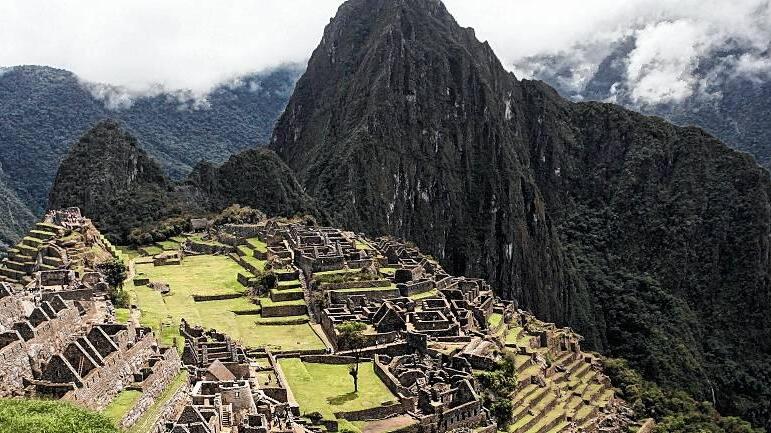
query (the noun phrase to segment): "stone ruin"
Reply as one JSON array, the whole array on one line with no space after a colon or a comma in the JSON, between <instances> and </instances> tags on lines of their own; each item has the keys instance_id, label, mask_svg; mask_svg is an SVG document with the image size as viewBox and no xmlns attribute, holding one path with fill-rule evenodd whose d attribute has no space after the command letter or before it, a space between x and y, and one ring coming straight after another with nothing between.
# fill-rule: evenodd
<instances>
[{"instance_id":1,"label":"stone ruin","mask_svg":"<svg viewBox=\"0 0 771 433\"><path fill-rule=\"evenodd\" d=\"M278 432L287 433L302 430L301 423L296 418L299 414L299 408L289 404L286 381L276 367L277 361L269 351L257 351L247 356L245 349L235 343L227 336L214 330L207 330L189 325L183 320L180 331L185 338L185 347L182 359L190 374L192 385L189 401L177 418L165 424L165 431L173 433L208 432L214 433L227 429L241 433L259 433Z\"/></svg>"}]
</instances>

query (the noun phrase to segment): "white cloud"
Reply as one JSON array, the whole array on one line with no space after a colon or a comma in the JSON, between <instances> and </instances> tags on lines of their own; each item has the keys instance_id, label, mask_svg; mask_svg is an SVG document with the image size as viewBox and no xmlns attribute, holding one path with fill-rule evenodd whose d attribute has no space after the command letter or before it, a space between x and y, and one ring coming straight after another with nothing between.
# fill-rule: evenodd
<instances>
[{"instance_id":1,"label":"white cloud","mask_svg":"<svg viewBox=\"0 0 771 433\"><path fill-rule=\"evenodd\" d=\"M188 89L197 101L219 83L227 83L244 74L285 63L305 61L321 38L323 28L342 1L338 0L227 0L220 1L158 0L109 1L99 0L2 0L0 16L0 67L21 64L44 64L72 70L86 81L116 85L121 89L95 87L111 103L121 107L135 95L162 89ZM741 47L743 52L718 63L752 79L768 79L768 49L771 30L771 8L768 0L444 0L461 25L474 27L480 39L489 41L506 66L520 76L528 76L555 65L532 63L535 56L560 56L560 67L572 72L561 77L565 87L580 92L605 56L624 38L636 38L636 45L626 60L626 83L639 102L677 100L706 87L695 74L705 57L730 47Z\"/></svg>"},{"instance_id":2,"label":"white cloud","mask_svg":"<svg viewBox=\"0 0 771 433\"><path fill-rule=\"evenodd\" d=\"M577 95L595 73L599 64L618 43L630 37L635 41L634 48L625 60L625 81L614 86L615 91L622 87L628 89L634 102L641 104L673 102L692 95L708 92L712 79L722 79L720 72L733 68L729 75L761 80L769 79L771 31L771 1L763 0L543 0L536 2L493 0L445 0L449 8L455 12L461 24L475 27L480 38L488 40L501 58L520 77L540 76L545 69L569 71L554 78L563 88ZM717 68L713 71L703 71L704 66ZM739 59L731 49L740 49ZM546 56L552 56L548 63L544 63ZM714 65L707 65L706 60L714 61Z\"/></svg>"},{"instance_id":3,"label":"white cloud","mask_svg":"<svg viewBox=\"0 0 771 433\"><path fill-rule=\"evenodd\" d=\"M169 89L188 89L196 95L204 94L219 83L226 82L244 74L276 66L283 63L307 60L322 35L323 29L340 4L340 0L225 0L221 1L155 0L110 1L98 0L57 1L43 0L3 0L0 9L0 66L27 64L49 65L73 71L86 81L122 86L129 93L146 92L158 87Z\"/></svg>"}]
</instances>

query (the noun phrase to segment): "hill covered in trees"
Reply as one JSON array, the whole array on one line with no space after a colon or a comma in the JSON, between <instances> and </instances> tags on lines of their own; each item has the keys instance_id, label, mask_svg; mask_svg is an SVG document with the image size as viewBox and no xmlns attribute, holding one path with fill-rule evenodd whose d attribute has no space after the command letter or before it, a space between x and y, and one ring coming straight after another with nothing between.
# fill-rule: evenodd
<instances>
[{"instance_id":1,"label":"hill covered in trees","mask_svg":"<svg viewBox=\"0 0 771 433\"><path fill-rule=\"evenodd\" d=\"M58 167L70 147L85 131L104 118L119 119L128 131L139 139L146 150L172 179L183 179L201 159L220 164L234 153L268 141L275 120L283 109L301 70L296 66L288 66L265 72L249 75L216 88L203 100L196 100L184 92L159 92L153 95L130 95L123 89L106 85L83 82L72 72L41 66L20 66L1 69L0 74L0 165L5 174L5 183L12 193L13 204L0 212L10 212L10 218L0 220L0 233L12 241L17 240L27 227L29 214L39 215L46 208L48 195ZM23 222L16 226L13 221Z\"/></svg>"}]
</instances>

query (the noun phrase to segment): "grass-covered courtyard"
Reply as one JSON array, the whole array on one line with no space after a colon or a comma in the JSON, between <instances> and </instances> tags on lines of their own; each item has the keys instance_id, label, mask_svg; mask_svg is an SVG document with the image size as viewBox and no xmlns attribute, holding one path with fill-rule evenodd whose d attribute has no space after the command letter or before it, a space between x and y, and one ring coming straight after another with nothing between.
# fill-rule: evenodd
<instances>
[{"instance_id":1,"label":"grass-covered courtyard","mask_svg":"<svg viewBox=\"0 0 771 433\"><path fill-rule=\"evenodd\" d=\"M187 256L179 266L154 266L150 263L136 264L136 270L152 281L160 281L170 285L171 293L165 296L147 286L135 286L130 281L127 286L134 301L141 311L140 323L153 328L164 344L170 344L177 336L177 346L181 347L182 342L178 330L180 319L184 318L190 323L225 332L234 339L249 347L266 346L276 350L321 349L325 346L308 323L275 326L258 323L262 317L256 312L261 308L245 296L224 300L196 302L192 295L243 294L247 289L237 281L237 274L246 270L226 256ZM236 314L236 312L251 312L251 314Z\"/></svg>"},{"instance_id":2,"label":"grass-covered courtyard","mask_svg":"<svg viewBox=\"0 0 771 433\"><path fill-rule=\"evenodd\" d=\"M302 413L320 412L327 419L334 419L334 412L360 410L380 406L385 402L395 402L396 398L376 375L371 362L361 364L359 372L359 393L354 393L353 382L348 372L349 366L312 363L304 363L298 358L283 358L279 362Z\"/></svg>"}]
</instances>

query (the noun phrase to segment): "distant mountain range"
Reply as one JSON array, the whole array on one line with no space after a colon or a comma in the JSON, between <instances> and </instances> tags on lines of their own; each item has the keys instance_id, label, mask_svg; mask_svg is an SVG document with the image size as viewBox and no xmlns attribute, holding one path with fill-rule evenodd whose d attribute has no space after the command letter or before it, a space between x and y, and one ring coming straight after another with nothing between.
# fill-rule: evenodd
<instances>
[{"instance_id":1,"label":"distant mountain range","mask_svg":"<svg viewBox=\"0 0 771 433\"><path fill-rule=\"evenodd\" d=\"M694 81L700 84L693 94L681 100L663 103L639 102L633 96L633 90L627 82L626 71L628 58L635 47L635 38L629 37L616 44L605 59L601 61L589 79L582 81L575 76L584 72L573 69L569 54L550 56L539 56L523 60L520 65L533 73L534 77L550 84L564 96L577 101L589 100L614 102L643 113L660 116L680 125L694 125L704 129L734 148L750 154L766 169L771 169L771 72L752 75L740 74L730 64L746 54L739 48L717 52L700 62L694 73Z\"/></svg>"},{"instance_id":2,"label":"distant mountain range","mask_svg":"<svg viewBox=\"0 0 771 433\"><path fill-rule=\"evenodd\" d=\"M251 74L217 88L202 102L193 100L183 92L161 92L152 96L126 98L121 88L83 82L71 72L40 66L18 66L0 70L0 171L0 191L8 200L8 206L0 206L0 214L9 218L0 218L0 243L9 243L16 240L33 221L29 215L39 215L47 206L48 194L58 167L70 146L99 120L106 118L118 119L128 131L142 142L144 148L162 167L172 179L182 179L201 159L216 163L224 162L232 154L268 141L275 121L284 108L303 67L295 65L289 65L267 72Z\"/></svg>"}]
</instances>

